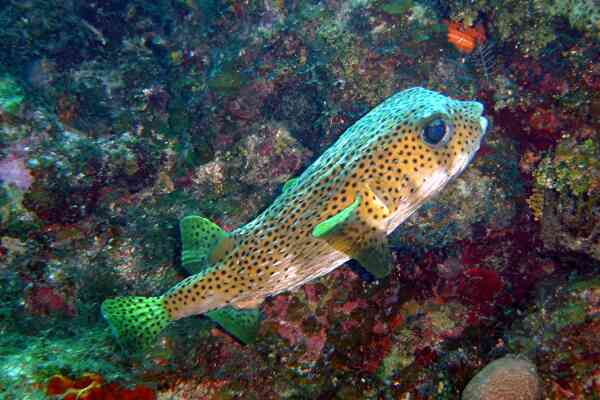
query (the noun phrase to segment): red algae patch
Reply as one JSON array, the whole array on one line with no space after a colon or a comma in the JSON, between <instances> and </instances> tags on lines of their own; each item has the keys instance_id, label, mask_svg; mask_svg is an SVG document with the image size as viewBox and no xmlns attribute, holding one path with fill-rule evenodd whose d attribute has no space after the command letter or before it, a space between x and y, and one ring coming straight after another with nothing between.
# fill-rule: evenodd
<instances>
[{"instance_id":1,"label":"red algae patch","mask_svg":"<svg viewBox=\"0 0 600 400\"><path fill-rule=\"evenodd\" d=\"M76 379L72 379L63 375L59 374L50 377L47 383L46 394L63 400L156 400L156 395L153 390L142 385L138 385L130 389L123 387L116 383L111 383L105 384L101 376L93 373L86 373Z\"/></svg>"},{"instance_id":2,"label":"red algae patch","mask_svg":"<svg viewBox=\"0 0 600 400\"><path fill-rule=\"evenodd\" d=\"M509 355L494 361L481 370L468 384L462 394L461 400L536 400L541 398L542 390L541 384L534 364L526 359Z\"/></svg>"}]
</instances>

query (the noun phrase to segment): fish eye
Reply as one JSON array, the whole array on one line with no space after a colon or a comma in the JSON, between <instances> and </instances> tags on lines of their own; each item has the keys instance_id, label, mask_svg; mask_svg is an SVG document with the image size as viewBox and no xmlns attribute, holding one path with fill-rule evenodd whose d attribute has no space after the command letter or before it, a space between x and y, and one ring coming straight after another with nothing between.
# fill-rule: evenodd
<instances>
[{"instance_id":1,"label":"fish eye","mask_svg":"<svg viewBox=\"0 0 600 400\"><path fill-rule=\"evenodd\" d=\"M438 145L446 140L449 136L451 132L451 125L447 124L443 119L437 118L428 123L422 130L422 138L425 143L429 145L434 146Z\"/></svg>"}]
</instances>

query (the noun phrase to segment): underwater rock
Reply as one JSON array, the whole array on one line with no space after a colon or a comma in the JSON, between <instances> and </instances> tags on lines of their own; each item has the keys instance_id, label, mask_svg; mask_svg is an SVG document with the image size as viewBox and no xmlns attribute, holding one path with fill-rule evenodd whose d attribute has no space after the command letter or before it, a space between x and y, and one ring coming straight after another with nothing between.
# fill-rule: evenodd
<instances>
[{"instance_id":1,"label":"underwater rock","mask_svg":"<svg viewBox=\"0 0 600 400\"><path fill-rule=\"evenodd\" d=\"M564 250L583 253L600 261L600 228L597 217L600 207L600 147L595 139L590 138L580 142L573 138L564 138L553 151L547 153L533 172L534 182L531 196L528 201L533 214L541 222L541 236L547 249L557 251Z\"/></svg>"},{"instance_id":2,"label":"underwater rock","mask_svg":"<svg viewBox=\"0 0 600 400\"><path fill-rule=\"evenodd\" d=\"M489 364L474 377L469 383L462 394L461 400L536 400L540 398L542 393L541 383L537 374L535 365L526 359L508 355Z\"/></svg>"},{"instance_id":3,"label":"underwater rock","mask_svg":"<svg viewBox=\"0 0 600 400\"><path fill-rule=\"evenodd\" d=\"M258 133L247 136L240 142L240 153L244 155L242 167L236 174L239 181L257 187L273 189L296 174L299 169L307 160L311 156L311 152L300 144L298 140L293 137L284 125L275 123L260 127Z\"/></svg>"},{"instance_id":4,"label":"underwater rock","mask_svg":"<svg viewBox=\"0 0 600 400\"><path fill-rule=\"evenodd\" d=\"M224 66L218 71L214 73L208 82L208 87L213 91L219 95L223 95L224 96L236 94L244 83L244 79L239 68L232 63Z\"/></svg>"},{"instance_id":5,"label":"underwater rock","mask_svg":"<svg viewBox=\"0 0 600 400\"><path fill-rule=\"evenodd\" d=\"M600 372L598 367L600 359L596 350L600 345L600 316L597 311L600 300L600 280L597 276L598 265L573 262L555 266L565 270L561 275L547 278L540 281L535 291L535 300L526 315L514 322L512 327L504 334L507 349L513 353L525 354L531 357L535 355L540 375L544 376L546 394L553 398L568 398L576 393L582 398L592 398L600 393L600 383L598 379ZM574 272L578 267L584 269L578 273Z\"/></svg>"},{"instance_id":6,"label":"underwater rock","mask_svg":"<svg viewBox=\"0 0 600 400\"><path fill-rule=\"evenodd\" d=\"M511 0L503 2L501 7L494 2L484 1L478 1L476 7L470 2L462 0L449 3L451 20L462 20L469 26L482 15L493 15L489 22L492 36L498 36L503 41L518 41L521 51L535 55L539 55L548 45L557 41L568 42L579 34L584 34L596 38L600 30L598 23L600 19L600 10L592 0L574 0L568 1L546 0L533 1L526 4L519 0ZM570 35L564 33L565 26L557 27L557 21L561 21L571 29ZM526 6L527 12L517 12L522 8Z\"/></svg>"},{"instance_id":7,"label":"underwater rock","mask_svg":"<svg viewBox=\"0 0 600 400\"><path fill-rule=\"evenodd\" d=\"M55 151L42 153L38 156L29 160L36 182L25 195L24 203L27 208L37 214L41 219L54 223L64 223L75 222L94 212L101 198L111 192L136 192L153 181L156 176L159 160L159 156L148 142L127 132L115 137L95 139L84 133L74 130L68 130L63 132L59 139L45 144L52 147Z\"/></svg>"},{"instance_id":8,"label":"underwater rock","mask_svg":"<svg viewBox=\"0 0 600 400\"><path fill-rule=\"evenodd\" d=\"M321 139L319 134L322 129L318 121L322 114L323 110L323 95L317 85L299 84L281 87L276 94L277 100L269 103L268 104L271 109L269 113L276 116L302 144L314 151L319 150L319 146Z\"/></svg>"}]
</instances>

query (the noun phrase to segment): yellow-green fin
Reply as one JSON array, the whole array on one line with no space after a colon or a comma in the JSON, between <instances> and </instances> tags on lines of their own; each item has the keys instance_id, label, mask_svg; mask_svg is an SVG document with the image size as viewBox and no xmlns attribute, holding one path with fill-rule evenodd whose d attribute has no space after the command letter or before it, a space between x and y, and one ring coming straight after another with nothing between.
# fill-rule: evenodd
<instances>
[{"instance_id":1,"label":"yellow-green fin","mask_svg":"<svg viewBox=\"0 0 600 400\"><path fill-rule=\"evenodd\" d=\"M164 305L163 297L146 297L132 296L130 297L121 297L105 300L102 304L101 308L102 314L111 327L120 344L127 348L131 347L145 349L152 345L161 331L167 326L170 321L169 315Z\"/></svg>"},{"instance_id":2,"label":"yellow-green fin","mask_svg":"<svg viewBox=\"0 0 600 400\"><path fill-rule=\"evenodd\" d=\"M233 242L226 232L217 225L205 218L195 215L191 215L183 218L180 222L180 228L182 244L181 264L190 273L195 274L203 270L223 257L230 251L233 246Z\"/></svg>"},{"instance_id":3,"label":"yellow-green fin","mask_svg":"<svg viewBox=\"0 0 600 400\"><path fill-rule=\"evenodd\" d=\"M237 309L231 306L227 306L222 308L210 311L205 314L208 317L219 324L227 332L245 344L249 344L255 341L260 324L261 313L259 309Z\"/></svg>"},{"instance_id":4,"label":"yellow-green fin","mask_svg":"<svg viewBox=\"0 0 600 400\"><path fill-rule=\"evenodd\" d=\"M339 230L343 227L345 223L351 221L355 215L356 211L360 204L361 200L360 194L358 195L352 204L326 220L318 224L312 231L312 235L317 238L324 238L326 239L328 235L330 235Z\"/></svg>"},{"instance_id":5,"label":"yellow-green fin","mask_svg":"<svg viewBox=\"0 0 600 400\"><path fill-rule=\"evenodd\" d=\"M284 193L289 190L297 184L298 180L297 176L296 178L292 178L285 182L283 186L282 191Z\"/></svg>"},{"instance_id":6,"label":"yellow-green fin","mask_svg":"<svg viewBox=\"0 0 600 400\"><path fill-rule=\"evenodd\" d=\"M362 267L371 273L375 278L380 279L385 277L391 272L392 266L392 256L389 248L386 232L378 231L370 235L363 244L359 251L350 256L360 263Z\"/></svg>"},{"instance_id":7,"label":"yellow-green fin","mask_svg":"<svg viewBox=\"0 0 600 400\"><path fill-rule=\"evenodd\" d=\"M386 232L377 226L373 226L370 221L361 220L358 212L361 205L361 196L357 195L352 204L343 209L333 216L318 224L312 231L313 236L324 240L334 248L359 262L363 268L379 279L388 275L391 270L392 259L388 244ZM377 206L371 203L370 208Z\"/></svg>"}]
</instances>

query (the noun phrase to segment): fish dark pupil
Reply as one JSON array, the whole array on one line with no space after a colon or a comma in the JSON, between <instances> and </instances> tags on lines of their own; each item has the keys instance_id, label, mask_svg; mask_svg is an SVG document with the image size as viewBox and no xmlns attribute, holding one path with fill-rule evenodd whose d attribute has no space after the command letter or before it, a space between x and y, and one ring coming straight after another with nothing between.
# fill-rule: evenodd
<instances>
[{"instance_id":1,"label":"fish dark pupil","mask_svg":"<svg viewBox=\"0 0 600 400\"><path fill-rule=\"evenodd\" d=\"M424 128L423 137L426 143L434 145L440 143L444 137L446 132L446 126L444 121L440 119L433 121Z\"/></svg>"}]
</instances>

